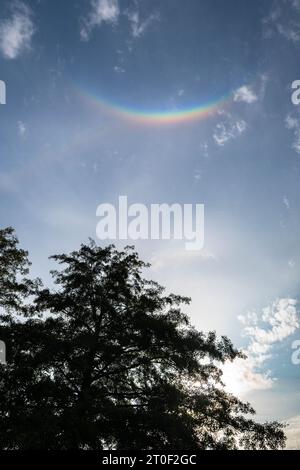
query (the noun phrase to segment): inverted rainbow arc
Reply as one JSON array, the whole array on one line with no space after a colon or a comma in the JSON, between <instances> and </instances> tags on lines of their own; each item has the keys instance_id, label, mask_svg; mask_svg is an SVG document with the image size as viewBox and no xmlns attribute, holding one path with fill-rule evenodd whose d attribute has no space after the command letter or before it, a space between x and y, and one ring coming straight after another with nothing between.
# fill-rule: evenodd
<instances>
[{"instance_id":1,"label":"inverted rainbow arc","mask_svg":"<svg viewBox=\"0 0 300 470\"><path fill-rule=\"evenodd\" d=\"M100 106L109 112L115 114L121 118L143 124L150 124L165 125L199 120L207 118L215 114L227 104L229 103L232 95L231 93L222 97L217 100L209 102L199 106L199 105L189 107L179 110L178 109L165 111L151 111L135 109L131 107L118 104L106 100L94 94L84 91L83 94L94 106Z\"/></svg>"}]
</instances>

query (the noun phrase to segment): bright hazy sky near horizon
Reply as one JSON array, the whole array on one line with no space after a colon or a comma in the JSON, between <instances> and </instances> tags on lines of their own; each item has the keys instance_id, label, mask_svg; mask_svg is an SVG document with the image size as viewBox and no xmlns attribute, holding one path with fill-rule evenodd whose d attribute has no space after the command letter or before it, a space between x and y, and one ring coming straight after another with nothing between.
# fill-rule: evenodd
<instances>
[{"instance_id":1,"label":"bright hazy sky near horizon","mask_svg":"<svg viewBox=\"0 0 300 470\"><path fill-rule=\"evenodd\" d=\"M173 292L193 297L189 311L193 325L206 331L213 329L220 335L225 334L247 352L248 359L225 367L224 374L227 387L253 404L260 419L290 421L288 447L300 448L300 366L292 363L293 342L300 339L300 218L300 107L291 103L292 82L300 78L300 0L76 0L72 1L44 0L0 0L0 80L6 83L6 105L0 105L0 226L14 226L23 247L29 250L33 274L49 282L49 255L75 249L90 237L96 238L96 208L101 203L117 204L119 195L127 195L129 203L205 204L205 246L200 252L186 252L183 242L143 240L135 243L142 258L152 263L149 275ZM166 111L179 119L158 119ZM148 118L155 111L157 119Z\"/></svg>"}]
</instances>

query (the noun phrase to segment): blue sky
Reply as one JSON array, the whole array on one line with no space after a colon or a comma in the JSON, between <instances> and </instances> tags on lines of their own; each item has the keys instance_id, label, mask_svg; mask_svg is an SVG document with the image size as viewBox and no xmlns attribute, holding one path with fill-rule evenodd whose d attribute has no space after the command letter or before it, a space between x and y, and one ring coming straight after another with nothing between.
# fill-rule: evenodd
<instances>
[{"instance_id":1,"label":"blue sky","mask_svg":"<svg viewBox=\"0 0 300 470\"><path fill-rule=\"evenodd\" d=\"M291 363L293 339L300 339L299 310L300 165L300 108L291 103L291 83L300 77L300 0L294 0L186 0L92 0L61 1L55 0L1 1L0 22L0 77L7 85L7 104L0 106L0 160L1 226L14 225L24 247L29 250L34 273L48 282L49 255L76 247L90 236L95 237L97 205L104 202L117 203L118 195L127 195L130 203L205 203L205 246L201 252L188 253L179 241L137 241L136 246L143 258L153 263L150 275L172 291L193 297L190 312L193 324L204 330L214 329L220 334L226 334L248 352L249 360L225 370L228 387L252 402L262 419L291 420L289 446L300 446L299 367ZM144 111L181 110L213 101L218 103L225 95L227 103L219 105L211 116L170 125L153 125L128 119L114 111L113 105Z\"/></svg>"}]
</instances>

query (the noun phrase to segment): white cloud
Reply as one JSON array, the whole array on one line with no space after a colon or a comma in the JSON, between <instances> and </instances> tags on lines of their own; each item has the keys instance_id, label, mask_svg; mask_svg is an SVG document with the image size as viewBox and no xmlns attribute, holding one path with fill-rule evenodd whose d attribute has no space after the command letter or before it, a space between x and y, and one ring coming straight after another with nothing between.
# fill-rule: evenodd
<instances>
[{"instance_id":1,"label":"white cloud","mask_svg":"<svg viewBox=\"0 0 300 470\"><path fill-rule=\"evenodd\" d=\"M295 333L300 326L297 308L297 300L288 298L282 298L275 301L267 307L263 309L260 315L255 312L251 312L238 318L244 327L243 333L249 340L249 345L244 351L247 357L246 360L239 359L227 364L223 365L223 380L228 390L239 395L241 395L251 391L271 388L275 380L271 375L269 371L263 373L261 369L265 362L272 357L273 347L280 343Z\"/></svg>"},{"instance_id":2,"label":"white cloud","mask_svg":"<svg viewBox=\"0 0 300 470\"><path fill-rule=\"evenodd\" d=\"M200 170L195 170L194 173L194 178L196 181L200 181L202 178L202 171Z\"/></svg>"},{"instance_id":3,"label":"white cloud","mask_svg":"<svg viewBox=\"0 0 300 470\"><path fill-rule=\"evenodd\" d=\"M251 104L257 101L258 99L257 95L254 92L251 87L244 85L236 90L234 93L234 101L239 102L244 102L248 104Z\"/></svg>"},{"instance_id":4,"label":"white cloud","mask_svg":"<svg viewBox=\"0 0 300 470\"><path fill-rule=\"evenodd\" d=\"M294 129L299 127L299 123L297 119L292 117L293 116L289 115L286 118L286 127L289 129Z\"/></svg>"},{"instance_id":5,"label":"white cloud","mask_svg":"<svg viewBox=\"0 0 300 470\"><path fill-rule=\"evenodd\" d=\"M114 67L114 71L119 74L124 73L125 71L125 70L122 66L118 65L117 65L115 66Z\"/></svg>"},{"instance_id":6,"label":"white cloud","mask_svg":"<svg viewBox=\"0 0 300 470\"><path fill-rule=\"evenodd\" d=\"M25 137L27 130L25 123L23 121L19 121L18 124L18 132L20 137Z\"/></svg>"},{"instance_id":7,"label":"white cloud","mask_svg":"<svg viewBox=\"0 0 300 470\"><path fill-rule=\"evenodd\" d=\"M292 147L299 155L300 153L300 120L290 115L288 115L285 120L286 128L293 131L294 137L294 141L292 145Z\"/></svg>"},{"instance_id":8,"label":"white cloud","mask_svg":"<svg viewBox=\"0 0 300 470\"><path fill-rule=\"evenodd\" d=\"M118 0L91 0L91 9L87 17L83 21L80 33L83 40L88 40L92 32L95 27L99 27L103 23L117 24L120 14L120 10Z\"/></svg>"},{"instance_id":9,"label":"white cloud","mask_svg":"<svg viewBox=\"0 0 300 470\"><path fill-rule=\"evenodd\" d=\"M31 47L31 42L35 29L33 24L31 11L26 5L21 2L17 2L13 4L13 11L11 17L0 22L0 48L3 55L8 59L15 59L22 53L30 49Z\"/></svg>"},{"instance_id":10,"label":"white cloud","mask_svg":"<svg viewBox=\"0 0 300 470\"><path fill-rule=\"evenodd\" d=\"M209 146L207 142L205 142L200 145L202 155L206 158L209 158Z\"/></svg>"},{"instance_id":11,"label":"white cloud","mask_svg":"<svg viewBox=\"0 0 300 470\"><path fill-rule=\"evenodd\" d=\"M249 357L245 359L237 359L233 362L228 362L222 367L223 375L222 379L228 391L238 396L241 396L255 390L264 390L269 389L273 386L273 381L267 373L265 374L256 371L256 364L253 358Z\"/></svg>"},{"instance_id":12,"label":"white cloud","mask_svg":"<svg viewBox=\"0 0 300 470\"><path fill-rule=\"evenodd\" d=\"M281 298L262 310L261 320L264 326L259 326L250 320L248 321L248 325L245 329L245 335L249 337L251 341L249 348L250 352L256 355L258 360L261 362L265 359L267 353L271 352L271 349L274 344L281 342L293 334L300 326L296 307L297 303L296 299Z\"/></svg>"},{"instance_id":13,"label":"white cloud","mask_svg":"<svg viewBox=\"0 0 300 470\"><path fill-rule=\"evenodd\" d=\"M295 267L296 263L294 259L292 257L288 262L289 269L290 267L291 269Z\"/></svg>"},{"instance_id":14,"label":"white cloud","mask_svg":"<svg viewBox=\"0 0 300 470\"><path fill-rule=\"evenodd\" d=\"M287 438L287 442L286 449L291 450L295 450L300 449L300 416L296 416L287 421L288 426L285 430L285 433Z\"/></svg>"},{"instance_id":15,"label":"white cloud","mask_svg":"<svg viewBox=\"0 0 300 470\"><path fill-rule=\"evenodd\" d=\"M240 135L245 131L247 126L245 121L241 119L234 121L231 118L228 122L224 121L217 124L214 131L213 136L215 143L219 146L223 146L231 140L236 138Z\"/></svg>"},{"instance_id":16,"label":"white cloud","mask_svg":"<svg viewBox=\"0 0 300 470\"><path fill-rule=\"evenodd\" d=\"M135 38L138 38L142 36L148 28L153 21L155 21L159 20L159 14L155 13L150 14L147 18L142 21L140 18L140 15L138 10L133 10L135 11L127 11L126 14L130 23L131 27L132 36Z\"/></svg>"},{"instance_id":17,"label":"white cloud","mask_svg":"<svg viewBox=\"0 0 300 470\"><path fill-rule=\"evenodd\" d=\"M283 203L287 210L291 209L290 208L290 202L288 198L286 197L288 196L284 196L283 201Z\"/></svg>"}]
</instances>

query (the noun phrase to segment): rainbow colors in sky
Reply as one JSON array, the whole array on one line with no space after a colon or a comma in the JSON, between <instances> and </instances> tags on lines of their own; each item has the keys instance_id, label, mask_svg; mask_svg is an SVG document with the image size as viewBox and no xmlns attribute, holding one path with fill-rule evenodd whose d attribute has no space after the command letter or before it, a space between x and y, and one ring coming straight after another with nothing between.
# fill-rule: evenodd
<instances>
[{"instance_id":1,"label":"rainbow colors in sky","mask_svg":"<svg viewBox=\"0 0 300 470\"><path fill-rule=\"evenodd\" d=\"M161 110L143 110L129 106L121 105L101 98L94 93L84 91L83 94L93 105L100 106L109 112L115 114L121 118L142 124L152 124L157 125L182 123L186 122L199 120L207 118L215 114L230 101L232 95L231 93L216 100L199 105L190 106L182 109L176 109L160 111Z\"/></svg>"}]
</instances>

